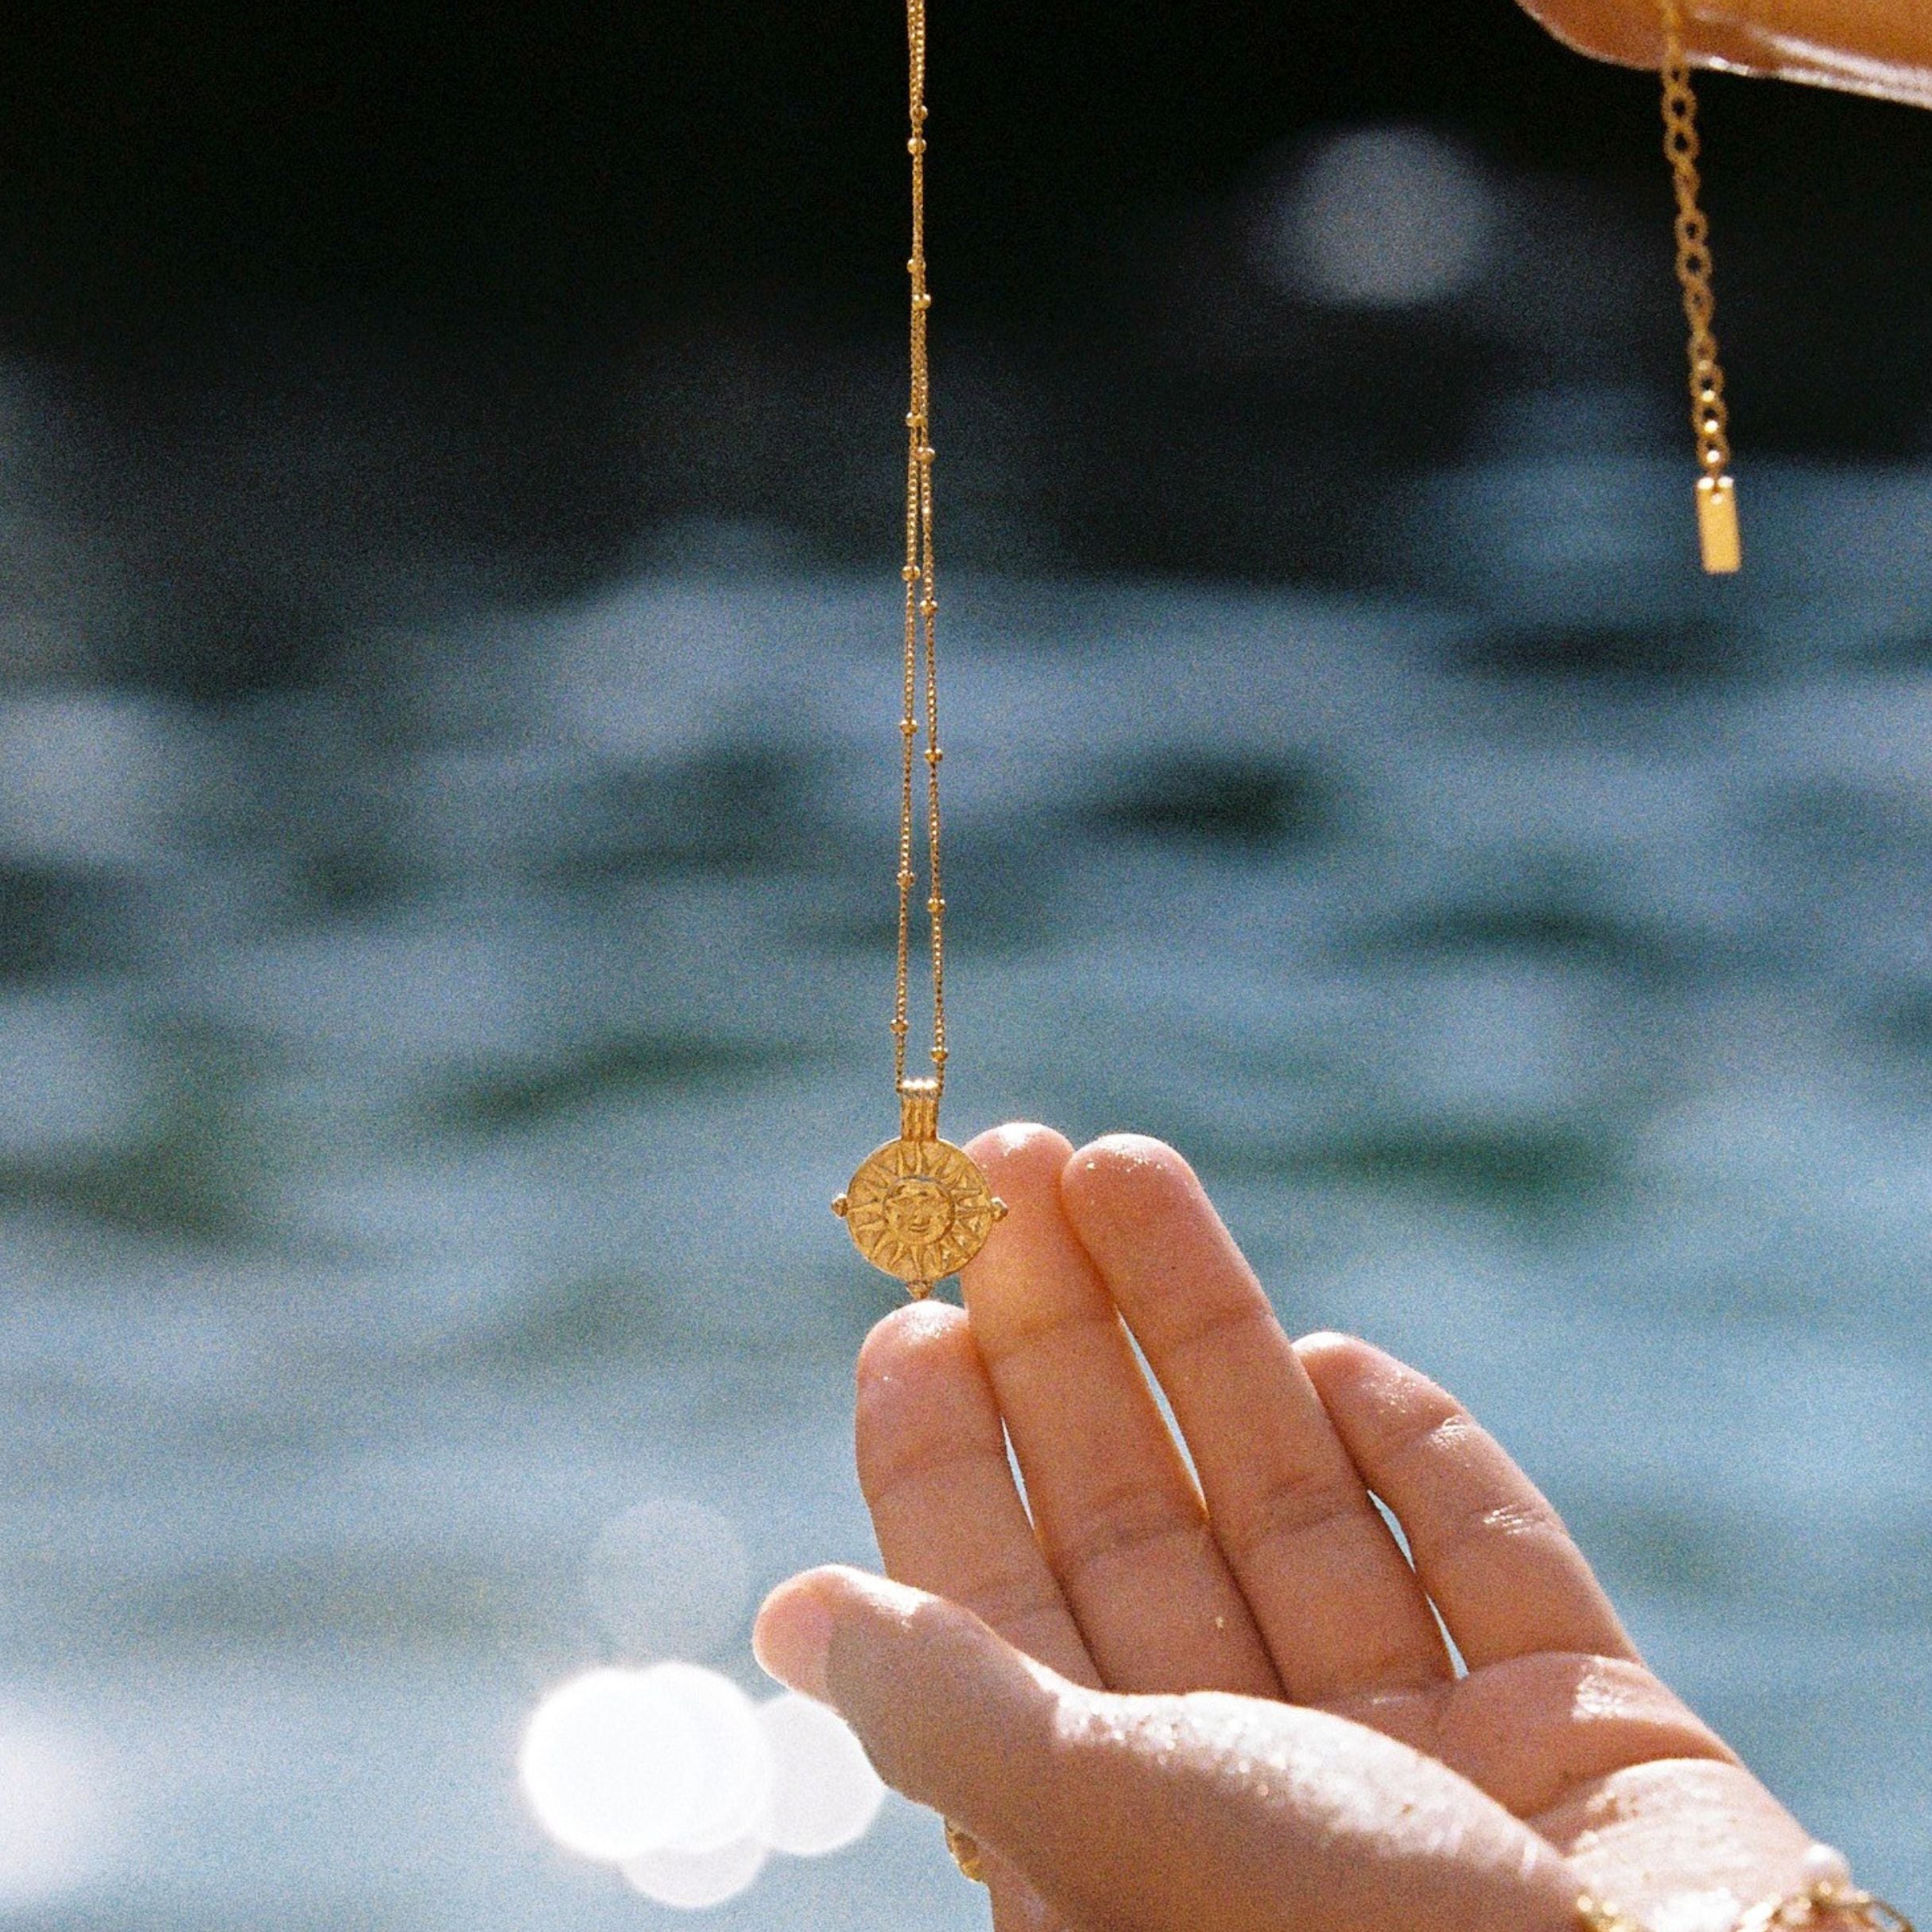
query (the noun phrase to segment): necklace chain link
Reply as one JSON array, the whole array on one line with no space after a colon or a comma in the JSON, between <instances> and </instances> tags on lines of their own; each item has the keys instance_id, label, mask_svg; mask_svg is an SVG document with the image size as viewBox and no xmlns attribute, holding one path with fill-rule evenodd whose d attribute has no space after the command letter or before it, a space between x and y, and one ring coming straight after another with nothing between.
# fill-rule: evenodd
<instances>
[{"instance_id":1,"label":"necklace chain link","mask_svg":"<svg viewBox=\"0 0 1932 1932\"><path fill-rule=\"evenodd\" d=\"M933 1085L942 1092L948 1057L945 999L945 903L941 858L941 828L936 582L928 320L931 303L925 256L925 0L907 0L911 210L910 367L905 526L903 671L897 965L894 1021L895 1088L905 1091L914 893L918 883L915 866L917 768L923 736L928 898L932 979Z\"/></svg>"},{"instance_id":2,"label":"necklace chain link","mask_svg":"<svg viewBox=\"0 0 1932 1932\"><path fill-rule=\"evenodd\" d=\"M1696 103L1684 41L1681 0L1660 0L1664 38L1662 112L1665 126L1664 150L1672 169L1676 203L1676 273L1682 290L1684 310L1690 330L1688 351L1691 418L1697 438L1699 464L1705 475L1714 480L1727 474L1732 460L1724 378L1713 328L1714 300L1708 219L1700 204L1701 179L1697 164L1701 145L1696 124Z\"/></svg>"}]
</instances>

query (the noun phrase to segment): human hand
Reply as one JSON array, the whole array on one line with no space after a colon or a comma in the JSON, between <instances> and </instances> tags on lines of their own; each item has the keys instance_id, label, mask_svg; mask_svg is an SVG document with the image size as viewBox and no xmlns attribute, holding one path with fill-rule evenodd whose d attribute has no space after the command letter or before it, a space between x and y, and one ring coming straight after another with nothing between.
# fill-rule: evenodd
<instances>
[{"instance_id":1,"label":"human hand","mask_svg":"<svg viewBox=\"0 0 1932 1932\"><path fill-rule=\"evenodd\" d=\"M1361 1341L1321 1335L1293 1345L1185 1162L1153 1141L1111 1137L1078 1153L1045 1128L1006 1127L970 1149L1012 1211L964 1279L967 1312L925 1302L890 1315L867 1340L859 1368L859 1473L893 1585L840 1569L808 1573L774 1593L757 1634L767 1668L845 1713L890 1783L959 1821L986 1847L999 1932L1131 1927L1156 1932L1559 1931L1585 1890L1646 1916L1655 1932L1728 1926L1746 1903L1797 1887L1809 1836L1645 1667L1556 1515L1500 1448L1426 1378ZM1173 1410L1198 1487L1134 1357L1130 1329ZM1371 1489L1402 1523L1414 1569L1369 1499ZM1468 1666L1457 1677L1431 1602Z\"/></svg>"},{"instance_id":2,"label":"human hand","mask_svg":"<svg viewBox=\"0 0 1932 1932\"><path fill-rule=\"evenodd\" d=\"M1683 8L1686 45L1693 64L1845 89L1932 107L1932 14L1920 0L1686 0ZM1559 40L1584 53L1620 64L1656 68L1662 59L1662 37L1658 0L1521 0L1525 8Z\"/></svg>"}]
</instances>

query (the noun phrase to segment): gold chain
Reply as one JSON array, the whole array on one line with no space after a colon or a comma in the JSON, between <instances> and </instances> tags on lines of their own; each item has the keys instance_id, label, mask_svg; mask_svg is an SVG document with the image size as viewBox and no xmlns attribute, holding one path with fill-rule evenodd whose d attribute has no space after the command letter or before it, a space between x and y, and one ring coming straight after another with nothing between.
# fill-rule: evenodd
<instances>
[{"instance_id":1,"label":"gold chain","mask_svg":"<svg viewBox=\"0 0 1932 1932\"><path fill-rule=\"evenodd\" d=\"M1664 151L1672 169L1675 199L1676 270L1690 333L1687 347L1691 413L1701 475L1698 489L1699 528L1705 568L1712 573L1735 572L1740 561L1724 381L1713 327L1715 306L1708 219L1700 204L1701 180L1697 164L1701 145L1696 124L1696 103L1684 41L1681 0L1660 0L1664 47L1662 69Z\"/></svg>"},{"instance_id":2,"label":"gold chain","mask_svg":"<svg viewBox=\"0 0 1932 1932\"><path fill-rule=\"evenodd\" d=\"M1696 163L1700 152L1694 97L1684 43L1679 0L1661 0L1666 52L1662 71L1665 153L1672 166L1678 211L1675 224L1676 268L1690 332L1688 350L1693 425L1697 435L1700 465L1706 475L1716 479L1729 470L1731 460L1724 380L1712 324L1715 311L1708 220L1699 204L1701 179Z\"/></svg>"},{"instance_id":3,"label":"gold chain","mask_svg":"<svg viewBox=\"0 0 1932 1932\"><path fill-rule=\"evenodd\" d=\"M846 1192L832 1202L862 1256L921 1298L974 1259L1007 1210L967 1152L940 1139L938 1115L947 1064L939 726L928 318L931 304L925 255L925 0L906 0L910 82L908 149L911 158L910 376L906 478L903 665L896 989L893 1026L900 1133L862 1162ZM917 748L922 735L927 773L925 789L933 1010L932 1077L909 1080L906 1068L917 803Z\"/></svg>"},{"instance_id":4,"label":"gold chain","mask_svg":"<svg viewBox=\"0 0 1932 1932\"><path fill-rule=\"evenodd\" d=\"M937 1090L943 1092L946 1061L943 888L941 861L941 805L936 592L928 320L932 299L926 280L924 212L926 36L925 0L907 0L911 215L910 370L905 530L902 741L896 991L894 1021L895 1087L905 1090L913 894L918 881L914 868L916 744L924 731L928 853L927 875L933 996L933 1060ZM920 714L921 655L924 667L923 724Z\"/></svg>"}]
</instances>

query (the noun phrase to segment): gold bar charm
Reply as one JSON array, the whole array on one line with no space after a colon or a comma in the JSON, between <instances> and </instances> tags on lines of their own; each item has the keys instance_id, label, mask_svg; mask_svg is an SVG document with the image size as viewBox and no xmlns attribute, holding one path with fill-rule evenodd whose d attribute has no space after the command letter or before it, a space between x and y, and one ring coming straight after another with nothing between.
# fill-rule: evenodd
<instances>
[{"instance_id":1,"label":"gold bar charm","mask_svg":"<svg viewBox=\"0 0 1932 1932\"><path fill-rule=\"evenodd\" d=\"M1741 568L1741 539L1734 483L1731 475L1704 478L1697 483L1697 520L1703 568L1709 574L1736 573Z\"/></svg>"}]
</instances>

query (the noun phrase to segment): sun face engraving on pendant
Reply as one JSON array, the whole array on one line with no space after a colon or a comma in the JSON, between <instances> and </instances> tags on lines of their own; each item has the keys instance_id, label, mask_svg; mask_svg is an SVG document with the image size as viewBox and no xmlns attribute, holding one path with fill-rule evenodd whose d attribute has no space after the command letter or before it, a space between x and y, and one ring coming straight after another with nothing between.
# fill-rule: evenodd
<instances>
[{"instance_id":1,"label":"sun face engraving on pendant","mask_svg":"<svg viewBox=\"0 0 1932 1932\"><path fill-rule=\"evenodd\" d=\"M888 1233L910 1251L929 1248L942 1240L954 1224L953 1198L944 1185L925 1174L916 1174L892 1185L881 1198L880 1211Z\"/></svg>"},{"instance_id":2,"label":"sun face engraving on pendant","mask_svg":"<svg viewBox=\"0 0 1932 1932\"><path fill-rule=\"evenodd\" d=\"M979 1169L961 1150L945 1141L899 1139L883 1144L861 1164L846 1193L836 1203L861 1255L873 1265L906 1283L918 1296L967 1264L980 1250L1005 1206L993 1198Z\"/></svg>"}]
</instances>

